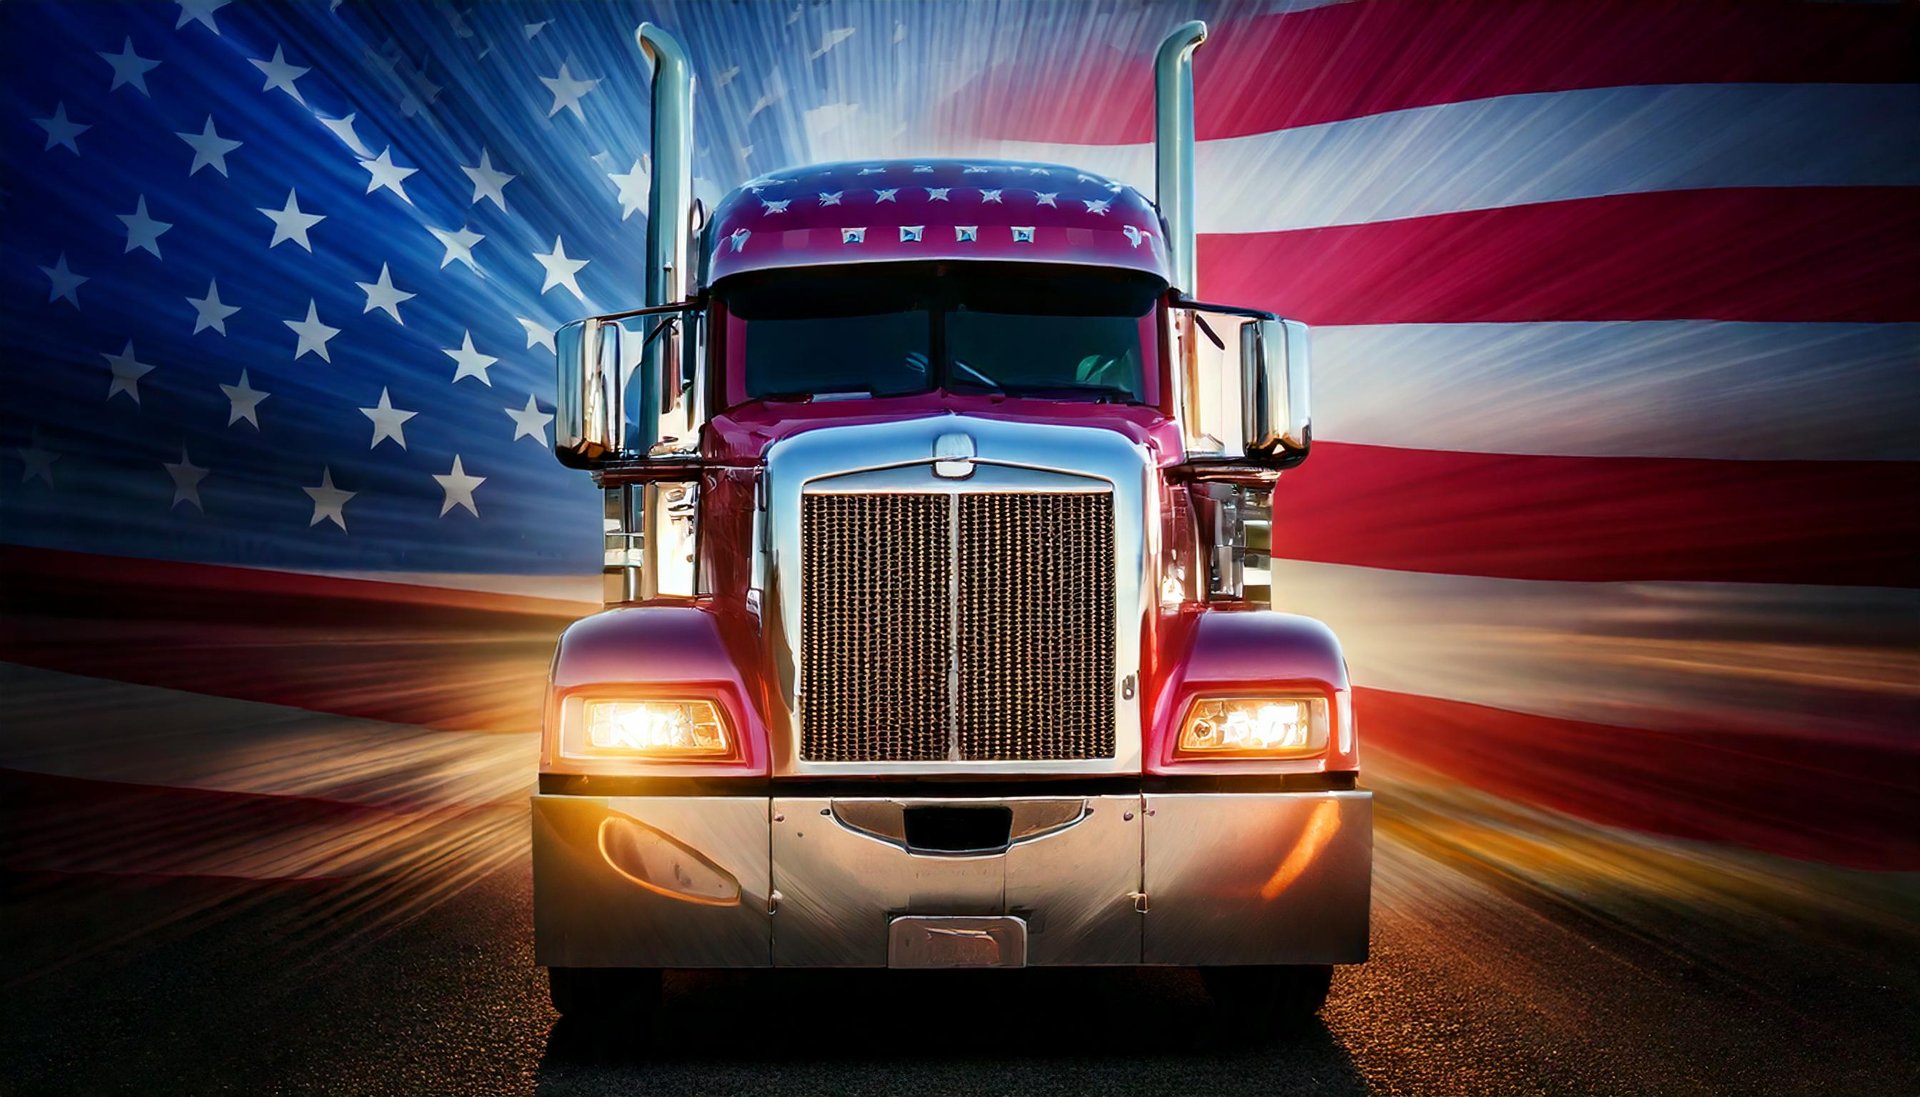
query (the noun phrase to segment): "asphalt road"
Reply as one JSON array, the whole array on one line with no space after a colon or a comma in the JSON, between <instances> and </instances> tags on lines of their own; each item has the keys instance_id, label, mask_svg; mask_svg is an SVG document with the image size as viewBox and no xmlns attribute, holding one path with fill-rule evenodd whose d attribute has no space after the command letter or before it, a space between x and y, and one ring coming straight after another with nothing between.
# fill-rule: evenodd
<instances>
[{"instance_id":1,"label":"asphalt road","mask_svg":"<svg viewBox=\"0 0 1920 1097\"><path fill-rule=\"evenodd\" d=\"M275 883L14 873L0 892L0 937L9 960L0 999L0 1092L669 1093L793 1092L1460 1093L1920 1092L1920 943L1913 880L1828 870L1646 841L1428 786L1417 774L1383 773L1372 962L1339 972L1323 1024L1298 1037L1258 1046L1224 1045L1209 1033L1210 1010L1196 978L1182 971L978 973L903 977L886 973L672 974L658 1031L594 1030L556 1021L531 958L529 867L512 840L479 871L458 849L398 877Z\"/></svg>"}]
</instances>

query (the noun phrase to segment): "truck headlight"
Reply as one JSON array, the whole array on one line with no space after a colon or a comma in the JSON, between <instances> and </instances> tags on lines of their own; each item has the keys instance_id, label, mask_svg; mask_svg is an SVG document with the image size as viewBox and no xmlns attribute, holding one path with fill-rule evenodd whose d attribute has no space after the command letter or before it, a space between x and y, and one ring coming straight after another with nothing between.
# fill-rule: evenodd
<instances>
[{"instance_id":1,"label":"truck headlight","mask_svg":"<svg viewBox=\"0 0 1920 1097\"><path fill-rule=\"evenodd\" d=\"M1178 754L1217 757L1284 758L1314 756L1326 750L1329 729L1328 702L1324 697L1248 697L1197 698L1189 707L1176 747Z\"/></svg>"},{"instance_id":2,"label":"truck headlight","mask_svg":"<svg viewBox=\"0 0 1920 1097\"><path fill-rule=\"evenodd\" d=\"M563 714L562 753L577 757L657 759L708 759L732 756L734 743L717 705L708 700L571 698Z\"/></svg>"}]
</instances>

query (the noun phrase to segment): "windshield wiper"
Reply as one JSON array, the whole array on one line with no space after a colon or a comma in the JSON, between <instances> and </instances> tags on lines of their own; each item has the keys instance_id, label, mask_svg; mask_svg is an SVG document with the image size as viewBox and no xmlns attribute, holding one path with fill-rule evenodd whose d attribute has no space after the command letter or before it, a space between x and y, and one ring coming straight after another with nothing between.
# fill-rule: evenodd
<instances>
[{"instance_id":1,"label":"windshield wiper","mask_svg":"<svg viewBox=\"0 0 1920 1097\"><path fill-rule=\"evenodd\" d=\"M1138 398L1131 390L1118 386L1099 384L1016 384L1000 383L995 386L995 391L1009 396L1041 398L1081 398L1091 396L1103 401L1136 402Z\"/></svg>"},{"instance_id":2,"label":"windshield wiper","mask_svg":"<svg viewBox=\"0 0 1920 1097\"><path fill-rule=\"evenodd\" d=\"M871 385L855 385L827 389L756 393L753 398L765 401L786 401L805 402L867 398L878 395Z\"/></svg>"}]
</instances>

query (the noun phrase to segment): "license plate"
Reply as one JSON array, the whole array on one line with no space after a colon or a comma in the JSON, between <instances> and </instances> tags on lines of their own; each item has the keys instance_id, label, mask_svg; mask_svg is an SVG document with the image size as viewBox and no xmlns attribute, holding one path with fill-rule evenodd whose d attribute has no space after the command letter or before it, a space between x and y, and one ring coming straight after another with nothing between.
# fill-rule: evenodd
<instances>
[{"instance_id":1,"label":"license plate","mask_svg":"<svg viewBox=\"0 0 1920 1097\"><path fill-rule=\"evenodd\" d=\"M1024 919L1015 916L897 916L889 925L889 966L896 968L1014 968L1026 966L1027 927Z\"/></svg>"}]
</instances>

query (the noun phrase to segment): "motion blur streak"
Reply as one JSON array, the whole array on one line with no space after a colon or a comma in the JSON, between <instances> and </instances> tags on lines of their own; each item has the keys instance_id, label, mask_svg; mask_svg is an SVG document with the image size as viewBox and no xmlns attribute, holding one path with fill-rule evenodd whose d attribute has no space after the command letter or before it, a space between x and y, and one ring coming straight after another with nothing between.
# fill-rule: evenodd
<instances>
[{"instance_id":1,"label":"motion blur streak","mask_svg":"<svg viewBox=\"0 0 1920 1097\"><path fill-rule=\"evenodd\" d=\"M1313 863L1327 843L1339 829L1338 805L1332 802L1322 802L1315 807L1298 839L1277 867L1271 877L1262 884L1259 893L1263 900L1274 901Z\"/></svg>"},{"instance_id":2,"label":"motion blur streak","mask_svg":"<svg viewBox=\"0 0 1920 1097\"><path fill-rule=\"evenodd\" d=\"M1920 95L1914 6L1762 0L1424 3L884 4L75 4L0 3L5 196L0 251L0 936L11 949L0 1041L45 1067L14 1089L124 1085L128 1003L144 997L175 1033L186 957L300 998L278 1015L189 997L244 1042L147 1042L136 1062L199 1071L217 1046L241 1065L192 1089L257 1088L278 1048L305 1047L317 1090L500 1088L505 1073L437 1074L431 1025L466 1025L477 1062L532 1083L548 1025L526 944L527 811L543 677L557 632L597 597L598 498L549 456L553 327L637 302L644 231L645 68L631 33L646 18L681 35L699 72L697 190L704 198L789 163L911 155L1061 155L1129 177L1147 162L1152 48L1181 19L1210 20L1196 66L1202 292L1316 322L1315 460L1280 481L1272 533L1278 606L1324 618L1345 638L1379 829L1374 964L1342 976L1315 1071L1352 1091L1701 1089L1914 1091L1913 1028L1919 934L1920 642ZM302 984L285 969L349 955L436 972L419 1006L373 964ZM1251 1073L1180 1060L1177 1079L1084 1074L1117 1089L1248 1087ZM765 1077L702 1063L652 1088L764 1089ZM692 993L684 1036L733 1031L733 998ZM391 1073L338 1074L332 1039L370 1017L360 1054ZM479 484L469 511L436 483L457 457ZM312 236L269 244L292 189ZM1000 1089L1084 1075L998 1064ZM410 413L402 442L368 421L385 398ZM310 308L334 335L330 356L302 351ZM351 495L338 524L320 514L325 482ZM546 276L559 238L579 289ZM280 65L305 69L291 93L261 80ZM139 981L92 992L132 954ZM1135 1047L1066 1068L1138 1063ZM383 155L405 185L368 187Z\"/></svg>"}]
</instances>

